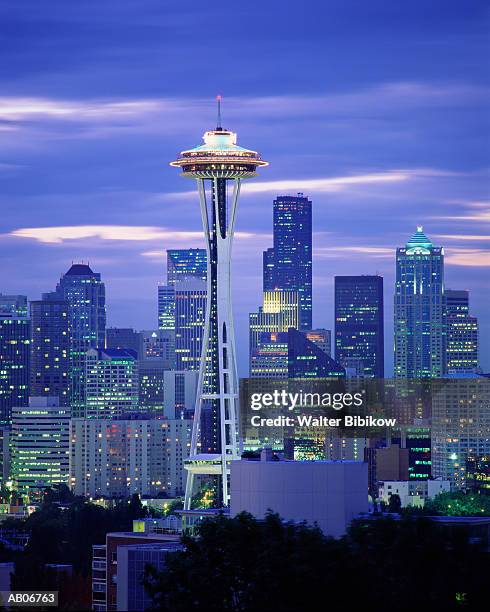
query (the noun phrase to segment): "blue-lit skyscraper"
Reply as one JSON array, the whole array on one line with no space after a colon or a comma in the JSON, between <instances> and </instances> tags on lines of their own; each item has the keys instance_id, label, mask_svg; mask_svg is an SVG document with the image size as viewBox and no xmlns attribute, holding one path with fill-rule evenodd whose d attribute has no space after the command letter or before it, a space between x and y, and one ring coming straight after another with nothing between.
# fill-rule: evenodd
<instances>
[{"instance_id":1,"label":"blue-lit skyscraper","mask_svg":"<svg viewBox=\"0 0 490 612\"><path fill-rule=\"evenodd\" d=\"M178 280L182 280L190 277L200 279L206 282L207 274L207 264L206 249L191 248L189 249L171 249L167 250L167 285L174 285Z\"/></svg>"},{"instance_id":2,"label":"blue-lit skyscraper","mask_svg":"<svg viewBox=\"0 0 490 612\"><path fill-rule=\"evenodd\" d=\"M57 397L61 406L66 406L69 401L69 375L70 341L68 302L59 299L55 293L43 294L43 299L30 302L31 325L32 333L30 379L30 395L37 397Z\"/></svg>"},{"instance_id":3,"label":"blue-lit skyscraper","mask_svg":"<svg viewBox=\"0 0 490 612\"><path fill-rule=\"evenodd\" d=\"M288 378L292 379L297 378L308 378L312 379L325 378L331 378L335 379L344 378L346 373L344 368L317 345L313 341L309 340L306 334L292 328L287 331L288 353Z\"/></svg>"},{"instance_id":4,"label":"blue-lit skyscraper","mask_svg":"<svg viewBox=\"0 0 490 612\"><path fill-rule=\"evenodd\" d=\"M175 286L175 354L177 370L199 370L201 358L206 311L207 293L206 283L198 279L190 279L177 282Z\"/></svg>"},{"instance_id":5,"label":"blue-lit skyscraper","mask_svg":"<svg viewBox=\"0 0 490 612\"><path fill-rule=\"evenodd\" d=\"M207 257L205 249L190 248L192 249L171 249L167 250L167 283L158 286L158 325L159 329L173 331L175 330L175 284L183 280L194 279L201 280L206 283L207 275Z\"/></svg>"},{"instance_id":6,"label":"blue-lit skyscraper","mask_svg":"<svg viewBox=\"0 0 490 612\"><path fill-rule=\"evenodd\" d=\"M23 406L27 405L29 393L30 337L30 322L27 316L27 297L20 295L0 295L0 424L6 424L10 422L11 411L14 406Z\"/></svg>"},{"instance_id":7,"label":"blue-lit skyscraper","mask_svg":"<svg viewBox=\"0 0 490 612\"><path fill-rule=\"evenodd\" d=\"M163 284L158 284L158 328L161 330L166 330L172 332L175 330L175 290L173 285Z\"/></svg>"},{"instance_id":8,"label":"blue-lit skyscraper","mask_svg":"<svg viewBox=\"0 0 490 612\"><path fill-rule=\"evenodd\" d=\"M447 341L447 372L451 374L466 373L472 373L478 371L478 319L469 314L469 292L464 290L446 290L445 294Z\"/></svg>"},{"instance_id":9,"label":"blue-lit skyscraper","mask_svg":"<svg viewBox=\"0 0 490 612\"><path fill-rule=\"evenodd\" d=\"M283 290L297 291L299 295L300 313L299 329L308 330L312 328L312 202L300 193L295 196L279 196L274 200L273 209L273 248L264 252L263 261L263 291Z\"/></svg>"},{"instance_id":10,"label":"blue-lit skyscraper","mask_svg":"<svg viewBox=\"0 0 490 612\"><path fill-rule=\"evenodd\" d=\"M384 337L383 314L383 278L379 276L335 276L335 359L346 368L354 371L356 376L384 378Z\"/></svg>"},{"instance_id":11,"label":"blue-lit skyscraper","mask_svg":"<svg viewBox=\"0 0 490 612\"><path fill-rule=\"evenodd\" d=\"M444 248L434 246L424 233L422 227L417 227L416 231L404 247L398 248L396 254L396 278L394 308L394 346L395 350L394 375L398 378L415 378L438 377L444 375L446 367L446 342L444 288Z\"/></svg>"},{"instance_id":12,"label":"blue-lit skyscraper","mask_svg":"<svg viewBox=\"0 0 490 612\"><path fill-rule=\"evenodd\" d=\"M69 303L68 307L70 330L70 403L73 417L84 416L85 406L85 386L84 381L86 352L92 348L103 348L105 344L106 314L105 301L105 287L99 273L94 273L87 264L73 264L66 274L62 276L56 290L59 297Z\"/></svg>"}]
</instances>

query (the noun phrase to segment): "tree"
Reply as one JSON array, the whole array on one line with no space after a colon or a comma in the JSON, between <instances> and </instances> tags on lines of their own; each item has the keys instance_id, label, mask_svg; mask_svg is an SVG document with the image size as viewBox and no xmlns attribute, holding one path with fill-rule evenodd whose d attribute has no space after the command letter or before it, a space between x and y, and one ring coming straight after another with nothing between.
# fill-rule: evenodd
<instances>
[{"instance_id":1,"label":"tree","mask_svg":"<svg viewBox=\"0 0 490 612\"><path fill-rule=\"evenodd\" d=\"M437 495L433 500L428 500L425 505L425 509L428 514L451 516L490 516L490 496L481 495L473 492L448 492Z\"/></svg>"},{"instance_id":2,"label":"tree","mask_svg":"<svg viewBox=\"0 0 490 612\"><path fill-rule=\"evenodd\" d=\"M394 493L389 498L388 508L388 512L393 513L400 513L402 507L401 500L400 496L398 494Z\"/></svg>"},{"instance_id":3,"label":"tree","mask_svg":"<svg viewBox=\"0 0 490 612\"><path fill-rule=\"evenodd\" d=\"M326 605L341 602L345 609L379 609L381 588L384 609L435 609L458 610L463 602L472 610L486 595L488 556L481 548L469 543L467 534L448 532L425 518L394 520L383 518L356 523L345 537L335 540L324 536L317 528L283 522L276 514L270 514L260 521L245 513L229 519L222 516L202 521L196 539L184 538L185 550L169 554L163 571L147 568L145 583L154 603L154 609L171 612L288 612L318 609L321 601Z\"/></svg>"}]
</instances>

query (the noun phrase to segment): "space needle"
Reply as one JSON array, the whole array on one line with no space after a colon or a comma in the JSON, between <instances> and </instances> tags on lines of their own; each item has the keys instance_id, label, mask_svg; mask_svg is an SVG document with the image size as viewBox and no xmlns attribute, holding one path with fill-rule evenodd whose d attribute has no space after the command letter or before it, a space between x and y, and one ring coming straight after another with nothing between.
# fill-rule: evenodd
<instances>
[{"instance_id":1,"label":"space needle","mask_svg":"<svg viewBox=\"0 0 490 612\"><path fill-rule=\"evenodd\" d=\"M218 95L218 119L216 128L203 134L204 144L182 152L170 165L182 168L182 176L196 179L198 189L207 256L207 302L190 452L184 466L188 470L184 507L185 511L190 509L193 492L195 476L220 477L219 502L225 507L229 504L229 485L230 461L240 458L241 453L238 428L238 381L231 297L231 252L237 205L242 180L255 177L257 167L269 165L257 152L237 146L237 134L223 128L221 124L221 99Z\"/></svg>"}]
</instances>

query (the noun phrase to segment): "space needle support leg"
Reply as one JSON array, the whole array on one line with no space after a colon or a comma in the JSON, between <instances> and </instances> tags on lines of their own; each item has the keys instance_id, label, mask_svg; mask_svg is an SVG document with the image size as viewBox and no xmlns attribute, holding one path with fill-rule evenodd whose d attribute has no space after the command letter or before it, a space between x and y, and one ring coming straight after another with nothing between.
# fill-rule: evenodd
<instances>
[{"instance_id":1,"label":"space needle support leg","mask_svg":"<svg viewBox=\"0 0 490 612\"><path fill-rule=\"evenodd\" d=\"M217 229L218 263L217 279L218 295L217 299L218 331L219 391L220 421L222 497L224 506L229 505L229 487L230 461L239 458L239 447L237 426L238 408L238 385L232 312L231 285L231 251L237 204L240 187L240 179L233 179L234 187L229 209L229 219L224 228L219 225ZM217 179L214 179L214 190L218 193ZM216 197L215 206L220 205ZM215 217L219 219L218 210Z\"/></svg>"},{"instance_id":2,"label":"space needle support leg","mask_svg":"<svg viewBox=\"0 0 490 612\"><path fill-rule=\"evenodd\" d=\"M207 257L207 293L205 322L203 336L202 348L195 402L195 406L192 430L191 444L189 456L192 457L197 454L199 438L204 386L204 381L206 373L209 336L210 331L209 326L211 306L211 285L210 262L211 258L210 247L209 219L205 188L205 180L199 178L197 181L204 234ZM188 471L186 483L186 487L184 503L184 510L189 510L191 506L194 482L194 472Z\"/></svg>"}]
</instances>

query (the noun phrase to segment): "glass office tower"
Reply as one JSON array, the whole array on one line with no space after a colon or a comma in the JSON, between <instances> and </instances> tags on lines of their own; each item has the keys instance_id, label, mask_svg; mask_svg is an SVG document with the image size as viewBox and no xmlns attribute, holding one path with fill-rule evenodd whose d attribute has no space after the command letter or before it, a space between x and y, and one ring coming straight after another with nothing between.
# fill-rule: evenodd
<instances>
[{"instance_id":1,"label":"glass office tower","mask_svg":"<svg viewBox=\"0 0 490 612\"><path fill-rule=\"evenodd\" d=\"M379 276L335 276L335 355L336 361L345 367L354 371L356 376L384 378L384 337L383 314L383 278Z\"/></svg>"},{"instance_id":2,"label":"glass office tower","mask_svg":"<svg viewBox=\"0 0 490 612\"><path fill-rule=\"evenodd\" d=\"M300 192L295 196L278 196L273 202L273 248L264 252L263 259L263 291L283 290L297 291L299 295L300 313L299 329L304 330L312 329L312 202Z\"/></svg>"},{"instance_id":3,"label":"glass office tower","mask_svg":"<svg viewBox=\"0 0 490 612\"><path fill-rule=\"evenodd\" d=\"M73 417L83 416L85 405L85 386L84 381L86 352L92 348L103 348L105 344L106 321L105 286L101 279L101 275L92 271L88 265L83 263L72 265L66 274L62 276L56 290L59 298L68 302L68 307L70 330L70 402Z\"/></svg>"},{"instance_id":4,"label":"glass office tower","mask_svg":"<svg viewBox=\"0 0 490 612\"><path fill-rule=\"evenodd\" d=\"M444 376L446 368L446 340L444 290L444 248L434 246L424 233L422 227L418 227L416 231L404 247L398 248L396 254L396 278L394 308L394 348L395 352L394 371L395 378L423 378Z\"/></svg>"}]
</instances>

